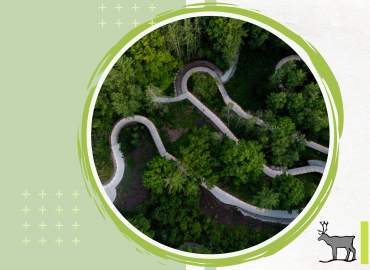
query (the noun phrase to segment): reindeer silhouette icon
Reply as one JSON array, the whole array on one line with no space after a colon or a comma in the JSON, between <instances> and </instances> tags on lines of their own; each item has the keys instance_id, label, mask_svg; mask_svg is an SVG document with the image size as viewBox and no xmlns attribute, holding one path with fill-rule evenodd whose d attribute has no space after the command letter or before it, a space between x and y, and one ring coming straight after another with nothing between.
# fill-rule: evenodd
<instances>
[{"instance_id":1,"label":"reindeer silhouette icon","mask_svg":"<svg viewBox=\"0 0 370 270\"><path fill-rule=\"evenodd\" d=\"M318 241L324 240L325 241L327 245L331 246L332 250L333 259L329 261L319 261L324 263L333 261L338 260L337 257L337 249L340 248L345 248L347 252L347 256L346 257L343 261L351 262L348 259L351 251L353 255L351 261L355 261L356 259L356 251L354 247L353 246L353 241L355 237L356 236L328 236L326 233L328 224L329 223L324 221L319 223L322 225L322 231L318 230L320 235L318 239Z\"/></svg>"}]
</instances>

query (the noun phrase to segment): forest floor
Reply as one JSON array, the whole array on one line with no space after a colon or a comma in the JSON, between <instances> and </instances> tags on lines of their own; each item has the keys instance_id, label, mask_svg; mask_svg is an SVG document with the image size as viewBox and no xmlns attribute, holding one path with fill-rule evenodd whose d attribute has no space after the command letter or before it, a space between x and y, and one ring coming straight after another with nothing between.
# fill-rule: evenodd
<instances>
[{"instance_id":1,"label":"forest floor","mask_svg":"<svg viewBox=\"0 0 370 270\"><path fill-rule=\"evenodd\" d=\"M145 169L145 164L151 160L155 156L159 154L147 130L138 129L143 142L142 146L137 148L131 152L124 154L125 170L123 177L120 183L116 188L117 192L117 196L114 202L115 207L120 211L129 211L133 210L150 198L150 191L143 186L142 174ZM188 132L188 128L171 129L170 127L166 126L161 129L166 132L168 140L172 143L176 142L182 134ZM123 129L122 132L126 132Z\"/></svg>"},{"instance_id":2,"label":"forest floor","mask_svg":"<svg viewBox=\"0 0 370 270\"><path fill-rule=\"evenodd\" d=\"M124 156L125 164L125 170L124 175L120 183L116 188L117 192L117 196L115 200L114 199L114 204L119 211L127 211L134 210L138 206L144 203L148 199L150 198L150 191L144 187L142 177L142 173L144 172L145 164L149 161L156 155L158 155L158 152L153 143L149 140L150 141L146 140L141 147L137 148L132 152L127 154Z\"/></svg>"},{"instance_id":3,"label":"forest floor","mask_svg":"<svg viewBox=\"0 0 370 270\"><path fill-rule=\"evenodd\" d=\"M167 133L169 141L172 143L176 141L180 138L183 133L187 133L189 129L190 128L183 128L181 127L177 129L171 129L170 127L166 126L162 128L163 131L164 129Z\"/></svg>"}]
</instances>

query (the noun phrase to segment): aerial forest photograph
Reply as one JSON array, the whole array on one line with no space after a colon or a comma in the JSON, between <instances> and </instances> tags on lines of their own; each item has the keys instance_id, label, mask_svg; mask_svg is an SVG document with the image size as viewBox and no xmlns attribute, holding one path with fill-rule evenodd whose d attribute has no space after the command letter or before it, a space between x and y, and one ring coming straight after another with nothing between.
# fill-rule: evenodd
<instances>
[{"instance_id":1,"label":"aerial forest photograph","mask_svg":"<svg viewBox=\"0 0 370 270\"><path fill-rule=\"evenodd\" d=\"M324 97L312 72L298 54L281 39L263 28L248 22L226 17L205 16L178 20L153 30L130 47L117 61L107 75L98 95L93 112L91 135L91 145L96 171L107 195L121 215L139 231L155 241L174 249L192 253L219 254L239 251L258 245L282 231L303 211L317 190L324 172L329 150L329 120Z\"/></svg>"}]
</instances>

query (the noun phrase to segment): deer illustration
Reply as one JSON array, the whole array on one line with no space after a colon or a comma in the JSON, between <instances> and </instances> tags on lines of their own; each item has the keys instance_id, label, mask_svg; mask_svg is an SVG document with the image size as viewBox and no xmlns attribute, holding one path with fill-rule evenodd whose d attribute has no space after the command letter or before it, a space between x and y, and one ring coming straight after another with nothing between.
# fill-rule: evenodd
<instances>
[{"instance_id":1,"label":"deer illustration","mask_svg":"<svg viewBox=\"0 0 370 270\"><path fill-rule=\"evenodd\" d=\"M337 249L340 248L345 248L347 252L347 257L346 255L345 261L348 261L350 253L351 251L353 254L352 261L356 260L356 251L354 247L353 246L353 240L356 236L341 236L343 237L335 236L329 236L326 234L328 222L323 221L325 222L319 222L322 226L322 231L318 230L320 235L320 236L317 241L323 240L327 243L326 244L332 247L332 251L333 259L330 261L337 260Z\"/></svg>"}]
</instances>

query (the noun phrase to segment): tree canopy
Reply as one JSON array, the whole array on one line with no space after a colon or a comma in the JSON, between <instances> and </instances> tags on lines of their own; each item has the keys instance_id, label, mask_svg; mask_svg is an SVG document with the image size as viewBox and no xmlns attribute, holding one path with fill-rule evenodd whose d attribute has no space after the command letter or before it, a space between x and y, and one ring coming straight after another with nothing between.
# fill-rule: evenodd
<instances>
[{"instance_id":1,"label":"tree canopy","mask_svg":"<svg viewBox=\"0 0 370 270\"><path fill-rule=\"evenodd\" d=\"M269 189L267 185L264 185L261 191L257 192L257 193L254 197L254 201L253 201L255 205L259 205L260 208L265 209L277 209L275 208L279 205L280 197L279 199L280 194L275 192L274 191L273 189Z\"/></svg>"},{"instance_id":2,"label":"tree canopy","mask_svg":"<svg viewBox=\"0 0 370 270\"><path fill-rule=\"evenodd\" d=\"M255 181L263 173L262 169L265 162L263 153L261 152L262 146L255 141L247 141L241 140L237 143L225 136L217 136L207 128L203 128L195 129L189 137L189 146L181 148L179 158L181 162L192 176L205 182L209 188L213 187L221 178L224 181L231 181L237 185L251 181Z\"/></svg>"},{"instance_id":3,"label":"tree canopy","mask_svg":"<svg viewBox=\"0 0 370 270\"><path fill-rule=\"evenodd\" d=\"M238 55L240 47L243 43L243 37L248 37L247 30L243 26L245 22L237 19L221 17L202 17L202 21L211 44L212 44L212 49L214 56L216 65L222 68L225 67L227 68L234 58ZM222 56L217 57L218 53Z\"/></svg>"},{"instance_id":4,"label":"tree canopy","mask_svg":"<svg viewBox=\"0 0 370 270\"><path fill-rule=\"evenodd\" d=\"M261 208L288 210L300 209L312 196L316 189L318 182L291 176L285 173L272 179L263 174L263 163L279 166L294 166L302 161L300 157L306 157L304 135L326 131L328 124L325 105L319 88L308 69L299 61L286 62L277 73L270 76L274 68L272 64L283 54L280 49L292 51L285 43L267 31L255 25L231 18L205 16L177 21L153 31L135 43L117 62L108 74L97 99L92 122L92 144L95 163L99 172L110 162L109 134L114 123L120 118L138 114L149 118L157 128L167 151L177 158L177 163L158 156L149 134L136 127L125 127L125 131L120 136L121 150L129 155L127 166L136 162L136 153L151 152L146 160L152 159L144 166L138 162L140 168L135 181L146 188L145 192L150 195L146 202L133 210L123 213L136 228L153 239L169 246L196 253L225 253L247 248L266 240L276 232L261 228L257 231L246 225L239 226L219 223L218 218L206 215L200 208L201 183L205 183L209 189L216 185L245 201ZM224 73L238 54L238 67L233 78L240 76L238 81L225 84L232 99L250 115L255 115L249 120L234 111L232 103L224 106L224 101L218 91L217 80L205 73L194 73L189 82L189 87L201 102L222 119L239 139L238 144L220 132L218 128L203 119L202 113L187 100L168 104L156 102L157 97L174 94L174 79L184 63L199 59L212 60ZM182 135L174 142L171 132L181 127ZM184 243L195 242L202 247L192 248ZM235 86L240 86L241 92L234 91ZM261 57L260 52L265 51L269 53ZM106 170L107 178L112 172ZM248 92L248 101L244 98ZM261 118L265 123L257 122Z\"/></svg>"},{"instance_id":5,"label":"tree canopy","mask_svg":"<svg viewBox=\"0 0 370 270\"><path fill-rule=\"evenodd\" d=\"M194 90L195 94L199 94L200 96L205 98L207 99L211 98L217 93L219 81L215 78L214 78L207 73L201 72L196 72L192 74L192 79L194 83Z\"/></svg>"},{"instance_id":6,"label":"tree canopy","mask_svg":"<svg viewBox=\"0 0 370 270\"><path fill-rule=\"evenodd\" d=\"M247 142L242 139L236 144L231 140L227 140L224 145L221 153L220 160L223 162L222 167L224 168L221 173L221 176L226 179L233 181L235 185L239 185L242 183L244 184L250 181L256 181L263 173L262 169L265 162L264 158L264 154L261 152L262 146L255 141L249 141Z\"/></svg>"},{"instance_id":7,"label":"tree canopy","mask_svg":"<svg viewBox=\"0 0 370 270\"><path fill-rule=\"evenodd\" d=\"M303 199L305 194L304 189L304 185L301 181L290 174L284 173L275 177L272 181L272 188L279 193L279 204L278 208L292 212L293 210L301 208L299 204L302 199Z\"/></svg>"},{"instance_id":8,"label":"tree canopy","mask_svg":"<svg viewBox=\"0 0 370 270\"><path fill-rule=\"evenodd\" d=\"M128 219L128 221L140 231L145 234L149 237L152 238L154 237L155 233L154 231L150 229L151 225L151 221L145 218L141 212L140 214L136 215L132 218Z\"/></svg>"},{"instance_id":9,"label":"tree canopy","mask_svg":"<svg viewBox=\"0 0 370 270\"><path fill-rule=\"evenodd\" d=\"M277 90L269 95L266 100L267 108L272 110L276 114L280 116L289 116L295 124L297 128L305 132L318 132L322 129L328 127L328 117L325 103L319 87L317 83L307 80L308 68L307 71L298 68L296 61L290 60L281 67L276 74L271 75L270 80L271 88Z\"/></svg>"},{"instance_id":10,"label":"tree canopy","mask_svg":"<svg viewBox=\"0 0 370 270\"><path fill-rule=\"evenodd\" d=\"M155 30L138 41L128 51L129 55L133 57L134 61L133 65L135 69L137 80L141 82L142 85L147 85L152 84L162 89L166 89L173 81L173 79L177 71L184 63L174 56L166 49L165 42L165 37L160 34L159 30Z\"/></svg>"},{"instance_id":11,"label":"tree canopy","mask_svg":"<svg viewBox=\"0 0 370 270\"><path fill-rule=\"evenodd\" d=\"M174 162L166 159L162 157L157 156L151 160L146 164L146 169L142 176L143 180L143 184L146 188L151 189L154 193L158 194L162 194L165 192L166 184L165 179L170 178L176 173L178 169Z\"/></svg>"},{"instance_id":12,"label":"tree canopy","mask_svg":"<svg viewBox=\"0 0 370 270\"><path fill-rule=\"evenodd\" d=\"M264 125L260 128L258 132L260 137L260 141L263 145L267 151L265 152L266 154L270 152L272 153L271 161L273 165L278 166L291 166L294 162L299 160L299 153L305 149L306 144L305 140L301 137L296 137L298 133L295 128L295 124L291 120L289 117L280 117L276 119L273 114L270 115L265 115L265 119L268 120L268 124Z\"/></svg>"}]
</instances>

